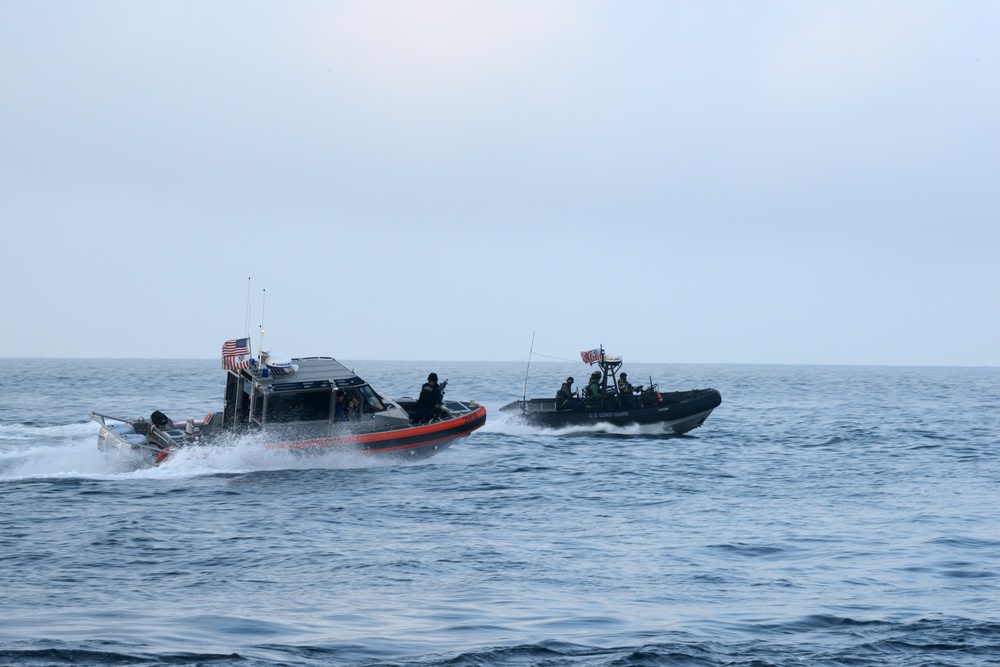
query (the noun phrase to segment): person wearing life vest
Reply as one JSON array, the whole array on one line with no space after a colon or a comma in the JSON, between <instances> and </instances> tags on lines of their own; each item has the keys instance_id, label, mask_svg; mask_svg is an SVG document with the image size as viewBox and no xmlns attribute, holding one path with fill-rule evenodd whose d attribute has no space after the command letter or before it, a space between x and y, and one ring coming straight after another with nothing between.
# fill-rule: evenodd
<instances>
[{"instance_id":1,"label":"person wearing life vest","mask_svg":"<svg viewBox=\"0 0 1000 667\"><path fill-rule=\"evenodd\" d=\"M441 389L438 385L438 378L437 374L432 372L428 376L427 381L422 387L411 423L418 424L425 424L431 421L438 407L443 402L443 395Z\"/></svg>"},{"instance_id":2,"label":"person wearing life vest","mask_svg":"<svg viewBox=\"0 0 1000 667\"><path fill-rule=\"evenodd\" d=\"M630 410L637 407L634 392L642 390L642 386L634 387L627 381L627 373L620 373L617 385L618 387L619 399L622 409Z\"/></svg>"},{"instance_id":3,"label":"person wearing life vest","mask_svg":"<svg viewBox=\"0 0 1000 667\"><path fill-rule=\"evenodd\" d=\"M557 404L557 410L570 410L575 411L579 409L578 392L571 387L574 381L573 377L568 377L566 381L560 387L556 394Z\"/></svg>"},{"instance_id":4,"label":"person wearing life vest","mask_svg":"<svg viewBox=\"0 0 1000 667\"><path fill-rule=\"evenodd\" d=\"M602 390L601 383L602 375L600 371L594 371L590 377L587 388L587 408L590 410L596 410L611 411L611 406Z\"/></svg>"}]
</instances>

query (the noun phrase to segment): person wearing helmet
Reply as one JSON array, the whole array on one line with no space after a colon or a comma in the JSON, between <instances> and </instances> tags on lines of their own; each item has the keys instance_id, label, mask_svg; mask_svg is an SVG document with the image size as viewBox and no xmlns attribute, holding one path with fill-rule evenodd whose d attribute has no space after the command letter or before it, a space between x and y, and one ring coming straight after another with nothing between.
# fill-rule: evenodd
<instances>
[{"instance_id":1,"label":"person wearing helmet","mask_svg":"<svg viewBox=\"0 0 1000 667\"><path fill-rule=\"evenodd\" d=\"M438 378L437 374L432 372L428 376L427 381L422 387L411 423L418 424L425 424L431 421L443 400L443 394L438 384Z\"/></svg>"},{"instance_id":2,"label":"person wearing helmet","mask_svg":"<svg viewBox=\"0 0 1000 667\"><path fill-rule=\"evenodd\" d=\"M574 378L569 376L556 393L557 405L557 410L570 410L574 411L578 410L578 392L572 388Z\"/></svg>"},{"instance_id":3,"label":"person wearing helmet","mask_svg":"<svg viewBox=\"0 0 1000 667\"><path fill-rule=\"evenodd\" d=\"M588 398L587 405L588 409L593 410L602 410L606 411L610 410L610 405L606 398L605 393L602 389L602 375L600 371L595 371L591 374L587 389L587 394Z\"/></svg>"},{"instance_id":4,"label":"person wearing helmet","mask_svg":"<svg viewBox=\"0 0 1000 667\"><path fill-rule=\"evenodd\" d=\"M641 391L642 386L634 387L628 382L626 372L621 373L617 384L619 395L619 401L622 408L627 410L635 408L636 404L634 394L637 391Z\"/></svg>"}]
</instances>

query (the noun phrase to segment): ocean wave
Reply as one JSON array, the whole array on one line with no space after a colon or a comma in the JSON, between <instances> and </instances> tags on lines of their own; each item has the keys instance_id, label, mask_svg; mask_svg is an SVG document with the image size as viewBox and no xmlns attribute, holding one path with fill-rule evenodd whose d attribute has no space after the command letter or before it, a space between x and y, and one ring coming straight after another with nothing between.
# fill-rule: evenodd
<instances>
[{"instance_id":1,"label":"ocean wave","mask_svg":"<svg viewBox=\"0 0 1000 667\"><path fill-rule=\"evenodd\" d=\"M100 425L90 420L68 424L42 425L27 423L0 423L0 442L7 440L44 440L54 438L65 438L97 433Z\"/></svg>"},{"instance_id":2,"label":"ocean wave","mask_svg":"<svg viewBox=\"0 0 1000 667\"><path fill-rule=\"evenodd\" d=\"M254 667L352 665L410 667L735 665L810 666L994 665L1000 652L1000 595L996 448L1000 417L976 397L998 393L997 372L714 367L706 369L728 400L694 437L670 440L640 431L556 432L510 424L493 407L486 426L427 462L382 465L367 457L304 454L270 449L252 437L183 451L166 464L150 469L97 451L96 425L80 421L86 409L57 396L14 407L0 431L0 665L189 665ZM145 381L111 387L122 396L92 397L95 377L117 373L118 363L59 364L60 389L76 400L126 415L164 393L179 404L197 403L190 384L206 364L162 364L178 371L152 388ZM451 377L477 377L471 398L500 406L524 373L502 373L492 366L454 366ZM426 377L425 364L385 364L386 377ZM29 373L20 386L0 385L0 397L14 401L36 392ZM944 373L962 392L927 388Z\"/></svg>"},{"instance_id":3,"label":"ocean wave","mask_svg":"<svg viewBox=\"0 0 1000 667\"><path fill-rule=\"evenodd\" d=\"M259 667L322 667L363 664L367 667L593 667L648 667L653 666L730 667L734 665L767 665L771 667L842 667L846 664L886 667L938 664L968 667L993 667L1000 652L1000 624L966 619L920 619L912 622L860 621L845 617L817 616L755 630L757 637L732 641L700 638L684 632L672 632L633 643L594 645L552 640L506 645L471 647L456 650L420 652L392 640L295 645L266 643L244 646L235 651L157 652L111 642L88 642L77 645L67 642L45 642L48 646L0 650L0 662L10 666L81 665L88 667L185 665Z\"/></svg>"}]
</instances>

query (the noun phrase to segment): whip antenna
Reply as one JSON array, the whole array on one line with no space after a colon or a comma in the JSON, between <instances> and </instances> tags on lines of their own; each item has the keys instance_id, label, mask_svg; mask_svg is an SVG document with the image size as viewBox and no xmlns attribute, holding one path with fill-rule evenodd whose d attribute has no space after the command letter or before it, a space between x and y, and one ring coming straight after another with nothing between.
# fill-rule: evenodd
<instances>
[{"instance_id":1,"label":"whip antenna","mask_svg":"<svg viewBox=\"0 0 1000 667\"><path fill-rule=\"evenodd\" d=\"M245 336L249 339L249 328L250 306L250 283L251 279L248 276L248 282L246 303L245 316Z\"/></svg>"},{"instance_id":2,"label":"whip antenna","mask_svg":"<svg viewBox=\"0 0 1000 667\"><path fill-rule=\"evenodd\" d=\"M530 368L530 363L533 350L533 343L535 335L535 331L533 331L529 352L529 356L528 361L526 367L525 376L523 385L523 389L522 402L526 404L526 384L528 376L528 371Z\"/></svg>"},{"instance_id":3,"label":"whip antenna","mask_svg":"<svg viewBox=\"0 0 1000 667\"><path fill-rule=\"evenodd\" d=\"M258 362L259 367L262 361L262 357L263 349L262 344L264 332L263 323L264 325L264 317L266 298L266 289L262 291L261 322L259 326Z\"/></svg>"}]
</instances>

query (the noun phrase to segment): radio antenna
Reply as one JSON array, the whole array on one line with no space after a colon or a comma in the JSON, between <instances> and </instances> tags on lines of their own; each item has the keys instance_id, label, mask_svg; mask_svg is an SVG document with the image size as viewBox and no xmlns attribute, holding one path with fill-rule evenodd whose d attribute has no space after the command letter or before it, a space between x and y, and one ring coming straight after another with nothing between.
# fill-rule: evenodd
<instances>
[{"instance_id":1,"label":"radio antenna","mask_svg":"<svg viewBox=\"0 0 1000 667\"><path fill-rule=\"evenodd\" d=\"M266 298L266 288L262 292L261 322L259 326L258 362L259 367L262 362L262 356L263 350L262 343L264 334L264 330L263 326L264 322L264 317Z\"/></svg>"},{"instance_id":2,"label":"radio antenna","mask_svg":"<svg viewBox=\"0 0 1000 667\"><path fill-rule=\"evenodd\" d=\"M533 352L533 343L535 335L535 331L533 331L529 352L529 356L528 361L526 367L525 376L523 385L523 389L522 402L526 404L526 384L528 376L528 371L530 368L531 357Z\"/></svg>"},{"instance_id":3,"label":"radio antenna","mask_svg":"<svg viewBox=\"0 0 1000 667\"><path fill-rule=\"evenodd\" d=\"M245 316L245 336L249 339L249 328L250 306L250 284L252 278L248 277L248 282L246 303Z\"/></svg>"}]
</instances>

